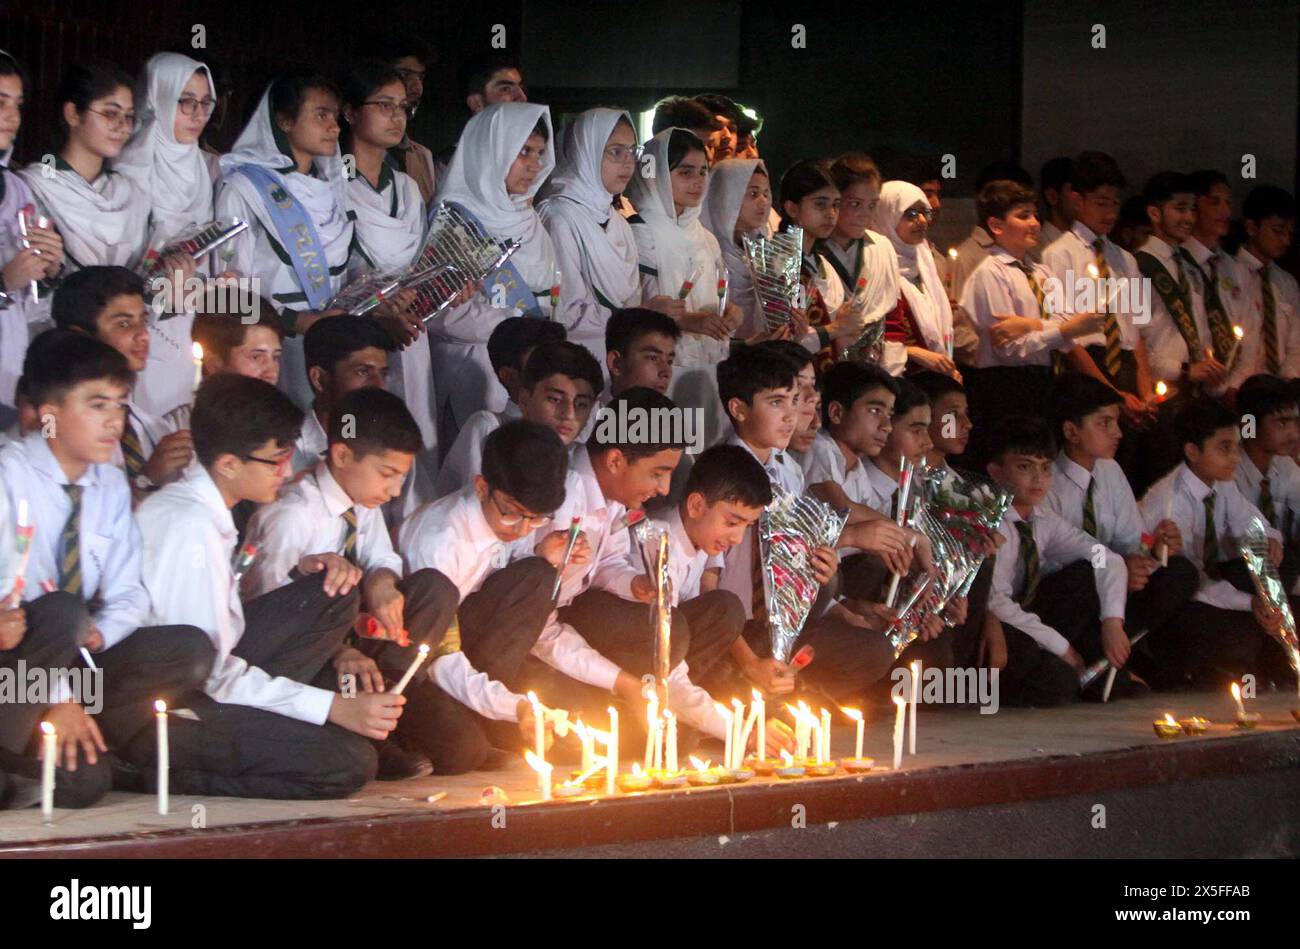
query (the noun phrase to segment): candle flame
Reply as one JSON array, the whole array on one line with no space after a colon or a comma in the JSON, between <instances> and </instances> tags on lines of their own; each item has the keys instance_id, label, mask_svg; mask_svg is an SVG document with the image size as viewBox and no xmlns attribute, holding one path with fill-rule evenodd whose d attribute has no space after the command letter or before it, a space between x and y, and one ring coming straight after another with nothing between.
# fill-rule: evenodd
<instances>
[{"instance_id":1,"label":"candle flame","mask_svg":"<svg viewBox=\"0 0 1300 949\"><path fill-rule=\"evenodd\" d=\"M780 752L781 757L785 766L789 767L793 765L793 756L788 751L783 749Z\"/></svg>"},{"instance_id":2,"label":"candle flame","mask_svg":"<svg viewBox=\"0 0 1300 949\"><path fill-rule=\"evenodd\" d=\"M40 722L40 729L44 735L48 736L55 734L55 729L53 725L47 722Z\"/></svg>"},{"instance_id":3,"label":"candle flame","mask_svg":"<svg viewBox=\"0 0 1300 949\"><path fill-rule=\"evenodd\" d=\"M529 702L535 707L540 704L537 696L533 690L529 690L526 696Z\"/></svg>"},{"instance_id":4,"label":"candle flame","mask_svg":"<svg viewBox=\"0 0 1300 949\"><path fill-rule=\"evenodd\" d=\"M531 768L536 772L549 774L553 768L553 764L538 756L531 749L526 749L524 753L524 757Z\"/></svg>"},{"instance_id":5,"label":"candle flame","mask_svg":"<svg viewBox=\"0 0 1300 949\"><path fill-rule=\"evenodd\" d=\"M418 649L419 656L423 659L429 653L430 649L429 645L426 643L421 643Z\"/></svg>"},{"instance_id":6,"label":"candle flame","mask_svg":"<svg viewBox=\"0 0 1300 949\"><path fill-rule=\"evenodd\" d=\"M743 714L744 704L740 700L732 698L731 703L733 709L735 709L737 714Z\"/></svg>"},{"instance_id":7,"label":"candle flame","mask_svg":"<svg viewBox=\"0 0 1300 949\"><path fill-rule=\"evenodd\" d=\"M1097 279L1099 276L1099 272L1095 264L1087 264L1087 272L1093 279Z\"/></svg>"},{"instance_id":8,"label":"candle flame","mask_svg":"<svg viewBox=\"0 0 1300 949\"><path fill-rule=\"evenodd\" d=\"M1158 381L1155 387L1155 391L1157 395L1162 397L1166 394L1168 389L1167 384L1163 381Z\"/></svg>"},{"instance_id":9,"label":"candle flame","mask_svg":"<svg viewBox=\"0 0 1300 949\"><path fill-rule=\"evenodd\" d=\"M1236 700L1239 704L1241 700L1241 691L1239 685L1234 681L1229 688L1235 701Z\"/></svg>"},{"instance_id":10,"label":"candle flame","mask_svg":"<svg viewBox=\"0 0 1300 949\"><path fill-rule=\"evenodd\" d=\"M730 722L732 715L732 711L721 703L716 701L714 702L715 708L719 714L725 717Z\"/></svg>"},{"instance_id":11,"label":"candle flame","mask_svg":"<svg viewBox=\"0 0 1300 949\"><path fill-rule=\"evenodd\" d=\"M896 705L900 707L905 707L907 703L905 699L896 695L893 700Z\"/></svg>"},{"instance_id":12,"label":"candle flame","mask_svg":"<svg viewBox=\"0 0 1300 949\"><path fill-rule=\"evenodd\" d=\"M707 771L711 765L711 759L706 759L702 761L697 757L693 755L688 757L693 769L700 772Z\"/></svg>"},{"instance_id":13,"label":"candle flame","mask_svg":"<svg viewBox=\"0 0 1300 949\"><path fill-rule=\"evenodd\" d=\"M841 712L855 722L862 721L863 715L861 710L841 707Z\"/></svg>"},{"instance_id":14,"label":"candle flame","mask_svg":"<svg viewBox=\"0 0 1300 949\"><path fill-rule=\"evenodd\" d=\"M753 698L754 702L758 702L762 700L762 696L760 692L756 689L752 689L751 693Z\"/></svg>"},{"instance_id":15,"label":"candle flame","mask_svg":"<svg viewBox=\"0 0 1300 949\"><path fill-rule=\"evenodd\" d=\"M154 704L155 711L160 714L166 713L167 709L167 705L165 701L161 700L156 700Z\"/></svg>"},{"instance_id":16,"label":"candle flame","mask_svg":"<svg viewBox=\"0 0 1300 949\"><path fill-rule=\"evenodd\" d=\"M1237 340L1241 340L1244 336L1244 331L1242 327L1238 325L1233 325L1233 333Z\"/></svg>"},{"instance_id":17,"label":"candle flame","mask_svg":"<svg viewBox=\"0 0 1300 949\"><path fill-rule=\"evenodd\" d=\"M641 776L643 772L642 768L639 763L634 762L632 766L632 775L637 776Z\"/></svg>"},{"instance_id":18,"label":"candle flame","mask_svg":"<svg viewBox=\"0 0 1300 949\"><path fill-rule=\"evenodd\" d=\"M949 247L948 254L949 258L955 261L958 257L958 250L954 247Z\"/></svg>"},{"instance_id":19,"label":"candle flame","mask_svg":"<svg viewBox=\"0 0 1300 949\"><path fill-rule=\"evenodd\" d=\"M195 362L202 362L204 359L204 351L202 345L195 341L192 345L192 355Z\"/></svg>"},{"instance_id":20,"label":"candle flame","mask_svg":"<svg viewBox=\"0 0 1300 949\"><path fill-rule=\"evenodd\" d=\"M1164 722L1172 726L1177 726L1177 723L1170 713L1166 713Z\"/></svg>"},{"instance_id":21,"label":"candle flame","mask_svg":"<svg viewBox=\"0 0 1300 949\"><path fill-rule=\"evenodd\" d=\"M922 664L920 660L915 660L910 663L910 667L915 675L919 675Z\"/></svg>"}]
</instances>

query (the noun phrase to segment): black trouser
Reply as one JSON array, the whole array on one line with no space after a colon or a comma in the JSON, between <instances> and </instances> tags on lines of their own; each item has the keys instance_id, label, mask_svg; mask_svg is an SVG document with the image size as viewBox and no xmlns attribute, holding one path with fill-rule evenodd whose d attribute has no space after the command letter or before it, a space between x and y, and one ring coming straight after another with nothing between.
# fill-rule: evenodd
<instances>
[{"instance_id":1,"label":"black trouser","mask_svg":"<svg viewBox=\"0 0 1300 949\"><path fill-rule=\"evenodd\" d=\"M1086 662L1101 656L1100 607L1091 561L1079 560L1041 579L1034 600L1026 607L1062 635ZM1073 701L1079 697L1079 674L1066 662L1043 648L1029 635L1009 624L1004 624L1008 663L999 676L1001 702L1006 705L1051 706Z\"/></svg>"},{"instance_id":2,"label":"black trouser","mask_svg":"<svg viewBox=\"0 0 1300 949\"><path fill-rule=\"evenodd\" d=\"M457 611L462 651L474 669L518 692L522 691L522 668L554 608L551 595L556 569L544 559L535 557L518 561L488 576L478 590L467 597ZM404 747L429 755L437 774L459 774L482 767L493 744L517 750L522 740L516 723L491 721L451 697L425 675L417 675L406 691L408 701L398 725L397 735Z\"/></svg>"},{"instance_id":3,"label":"black trouser","mask_svg":"<svg viewBox=\"0 0 1300 949\"><path fill-rule=\"evenodd\" d=\"M404 577L396 586L403 596L403 613L404 625L409 634L410 645L403 647L392 641L358 638L357 648L375 660L386 680L393 684L400 680L418 654L418 648L423 643L429 644L431 655L436 655L438 646L456 613L459 593L454 584L437 570L426 568Z\"/></svg>"},{"instance_id":4,"label":"black trouser","mask_svg":"<svg viewBox=\"0 0 1300 949\"><path fill-rule=\"evenodd\" d=\"M1046 403L1052 377L1050 368L1039 366L1001 366L971 370L963 375L973 427L967 450L959 459L951 459L956 466L983 473L987 460L988 437L999 421L1009 416L1040 415Z\"/></svg>"},{"instance_id":5,"label":"black trouser","mask_svg":"<svg viewBox=\"0 0 1300 949\"><path fill-rule=\"evenodd\" d=\"M1150 575L1147 585L1141 590L1129 593L1126 605L1125 626L1131 636L1143 630L1148 630L1150 635L1170 621L1194 596L1199 584L1199 574L1194 564L1182 556L1171 556L1168 561L1168 565L1160 568Z\"/></svg>"},{"instance_id":6,"label":"black trouser","mask_svg":"<svg viewBox=\"0 0 1300 949\"><path fill-rule=\"evenodd\" d=\"M174 793L284 799L321 799L343 797L359 789L376 774L377 754L368 740L329 722L319 725L258 708L216 702L198 691L185 698L200 721L173 716L170 722L171 788ZM231 654L269 674L330 689L337 680L331 662L356 620L359 590L330 598L323 592L324 572L303 577L244 604L245 631ZM155 743L147 728L132 743L126 754L141 767L150 790L154 781Z\"/></svg>"}]
</instances>

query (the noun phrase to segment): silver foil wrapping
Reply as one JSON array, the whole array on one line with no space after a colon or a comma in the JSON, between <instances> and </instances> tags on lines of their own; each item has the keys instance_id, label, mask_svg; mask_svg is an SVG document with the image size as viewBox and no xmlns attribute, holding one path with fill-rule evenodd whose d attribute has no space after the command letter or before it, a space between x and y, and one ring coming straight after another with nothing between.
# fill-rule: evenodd
<instances>
[{"instance_id":1,"label":"silver foil wrapping","mask_svg":"<svg viewBox=\"0 0 1300 949\"><path fill-rule=\"evenodd\" d=\"M748 268L764 315L767 330L772 331L789 324L800 293L800 275L803 253L803 228L793 227L771 237L753 237L746 235L743 239Z\"/></svg>"},{"instance_id":2,"label":"silver foil wrapping","mask_svg":"<svg viewBox=\"0 0 1300 949\"><path fill-rule=\"evenodd\" d=\"M671 667L672 589L669 567L669 532L662 526L647 519L634 524L631 529L647 575L655 587L654 598L649 606L653 644L653 666L656 690L661 708L667 709L667 682Z\"/></svg>"},{"instance_id":3,"label":"silver foil wrapping","mask_svg":"<svg viewBox=\"0 0 1300 949\"><path fill-rule=\"evenodd\" d=\"M1272 608L1280 612L1283 618L1281 626L1275 635L1285 649L1292 669L1300 677L1300 643L1297 638L1296 624L1285 589L1276 568L1268 557L1268 538L1263 521L1256 516L1237 540L1241 553L1259 594Z\"/></svg>"},{"instance_id":4,"label":"silver foil wrapping","mask_svg":"<svg viewBox=\"0 0 1300 949\"><path fill-rule=\"evenodd\" d=\"M154 279L165 276L167 270L162 258L174 253L186 253L197 261L248 228L247 222L234 216L215 220L202 225L194 225L173 236L160 248L151 248L140 262L138 272L145 280L147 285Z\"/></svg>"}]
</instances>

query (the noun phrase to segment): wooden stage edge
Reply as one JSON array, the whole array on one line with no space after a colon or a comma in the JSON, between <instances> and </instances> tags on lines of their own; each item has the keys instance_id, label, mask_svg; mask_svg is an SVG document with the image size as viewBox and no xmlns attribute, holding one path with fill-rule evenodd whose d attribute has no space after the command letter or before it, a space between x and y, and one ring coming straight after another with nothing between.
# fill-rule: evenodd
<instances>
[{"instance_id":1,"label":"wooden stage edge","mask_svg":"<svg viewBox=\"0 0 1300 949\"><path fill-rule=\"evenodd\" d=\"M546 804L509 805L495 817L506 822L508 834L493 826L493 813L488 807L415 814L307 819L46 841L15 841L0 845L0 858L408 858L493 856L788 828L794 804L804 805L809 825L962 809L1168 785L1300 767L1300 730L1291 729L1212 741L1183 742L1018 761L947 766L906 772L816 779Z\"/></svg>"}]
</instances>

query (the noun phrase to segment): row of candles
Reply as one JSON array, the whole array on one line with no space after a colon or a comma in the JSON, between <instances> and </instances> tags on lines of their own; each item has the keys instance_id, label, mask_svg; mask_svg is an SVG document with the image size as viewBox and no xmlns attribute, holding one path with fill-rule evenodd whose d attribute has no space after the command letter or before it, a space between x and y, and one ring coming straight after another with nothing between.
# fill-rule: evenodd
<instances>
[{"instance_id":1,"label":"row of candles","mask_svg":"<svg viewBox=\"0 0 1300 949\"><path fill-rule=\"evenodd\" d=\"M1153 721L1153 730L1158 737L1166 739L1175 737L1180 734L1194 736L1203 734L1208 730L1209 720L1201 716L1194 715L1184 719L1175 719L1172 713L1166 713L1163 718ZM1235 726L1241 729L1255 728L1261 718L1260 713L1250 712L1245 707L1241 686L1233 681L1229 690L1233 699L1236 713ZM1292 716L1300 722L1300 709L1292 709Z\"/></svg>"}]
</instances>

